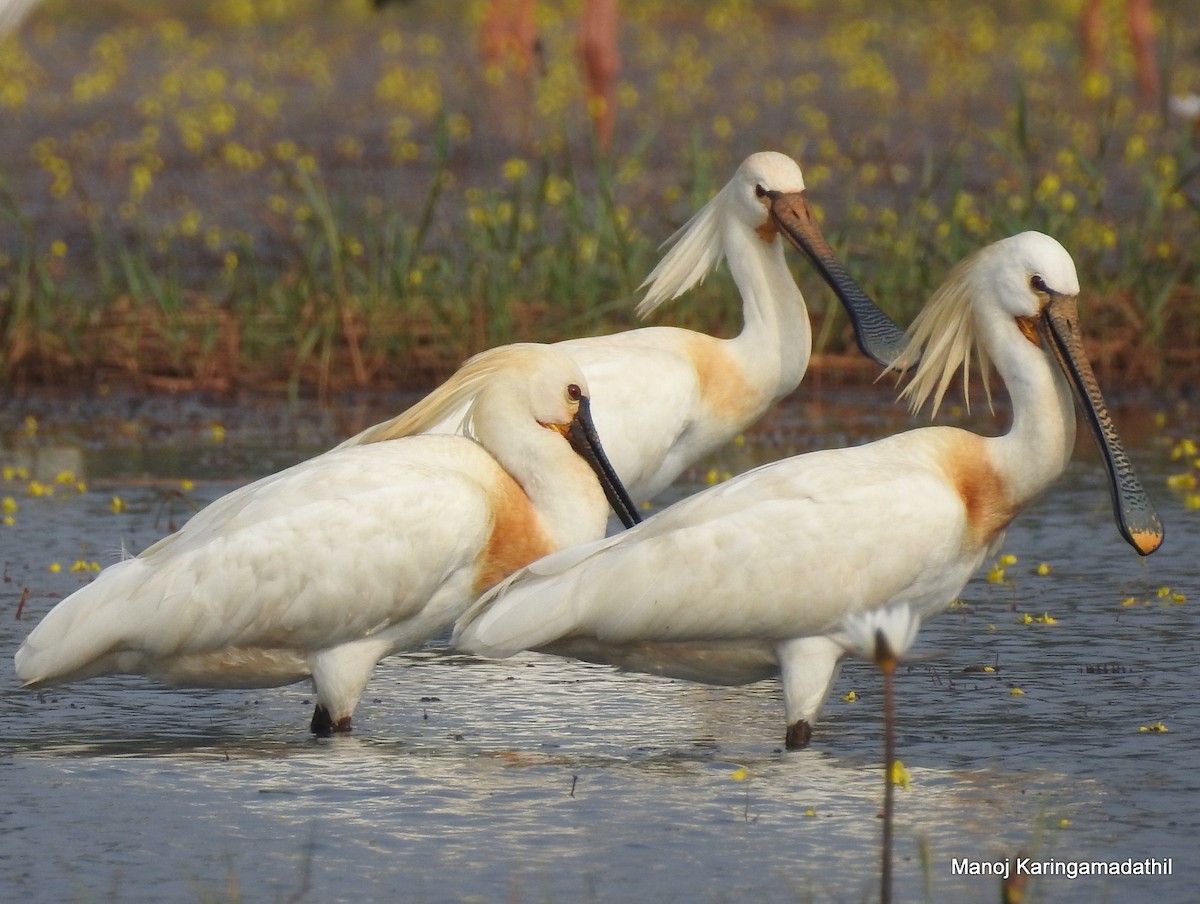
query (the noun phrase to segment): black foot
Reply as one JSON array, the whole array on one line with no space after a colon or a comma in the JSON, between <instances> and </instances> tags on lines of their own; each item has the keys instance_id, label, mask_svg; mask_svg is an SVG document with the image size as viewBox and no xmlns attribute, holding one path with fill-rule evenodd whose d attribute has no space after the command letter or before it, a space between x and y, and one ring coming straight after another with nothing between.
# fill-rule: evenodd
<instances>
[{"instance_id":1,"label":"black foot","mask_svg":"<svg viewBox=\"0 0 1200 904\"><path fill-rule=\"evenodd\" d=\"M329 737L332 733L332 722L328 710L324 707L316 704L310 725L311 732L319 737Z\"/></svg>"},{"instance_id":2,"label":"black foot","mask_svg":"<svg viewBox=\"0 0 1200 904\"><path fill-rule=\"evenodd\" d=\"M351 733L351 717L347 716L335 722L331 718L328 710L319 704L314 707L314 713L310 725L311 732L318 737L328 737L336 733Z\"/></svg>"},{"instance_id":3,"label":"black foot","mask_svg":"<svg viewBox=\"0 0 1200 904\"><path fill-rule=\"evenodd\" d=\"M812 734L812 729L811 724L804 720L800 720L788 726L786 734L785 743L786 748L790 750L804 749L809 745Z\"/></svg>"}]
</instances>

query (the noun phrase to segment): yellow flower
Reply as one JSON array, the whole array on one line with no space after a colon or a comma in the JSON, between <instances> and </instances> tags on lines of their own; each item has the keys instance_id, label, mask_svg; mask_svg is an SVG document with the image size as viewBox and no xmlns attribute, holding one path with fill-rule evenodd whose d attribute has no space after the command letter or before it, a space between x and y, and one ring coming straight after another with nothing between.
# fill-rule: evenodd
<instances>
[{"instance_id":1,"label":"yellow flower","mask_svg":"<svg viewBox=\"0 0 1200 904\"><path fill-rule=\"evenodd\" d=\"M14 498L10 496L5 496L0 502L0 512L6 515L11 515L16 513L19 509L19 505Z\"/></svg>"},{"instance_id":2,"label":"yellow flower","mask_svg":"<svg viewBox=\"0 0 1200 904\"><path fill-rule=\"evenodd\" d=\"M529 165L527 161L521 158L511 158L504 163L502 170L503 178L509 182L516 182L521 180L528 172Z\"/></svg>"},{"instance_id":3,"label":"yellow flower","mask_svg":"<svg viewBox=\"0 0 1200 904\"><path fill-rule=\"evenodd\" d=\"M1177 442L1173 448L1171 454L1172 460L1177 460L1181 458L1190 458L1196 455L1200 452L1196 444L1193 440L1185 438Z\"/></svg>"},{"instance_id":4,"label":"yellow flower","mask_svg":"<svg viewBox=\"0 0 1200 904\"><path fill-rule=\"evenodd\" d=\"M216 423L210 424L210 435L213 442L222 442L225 440L226 434L225 428L220 424Z\"/></svg>"},{"instance_id":5,"label":"yellow flower","mask_svg":"<svg viewBox=\"0 0 1200 904\"><path fill-rule=\"evenodd\" d=\"M988 582L994 584L1000 584L1004 583L1005 577L1005 569L998 565L994 565L988 572L986 577Z\"/></svg>"},{"instance_id":6,"label":"yellow flower","mask_svg":"<svg viewBox=\"0 0 1200 904\"><path fill-rule=\"evenodd\" d=\"M730 775L731 780L740 782L746 780L748 777L748 770L743 766L737 769L732 773Z\"/></svg>"},{"instance_id":7,"label":"yellow flower","mask_svg":"<svg viewBox=\"0 0 1200 904\"><path fill-rule=\"evenodd\" d=\"M184 478L180 482L180 489L185 492L190 492L196 488L193 480Z\"/></svg>"},{"instance_id":8,"label":"yellow flower","mask_svg":"<svg viewBox=\"0 0 1200 904\"><path fill-rule=\"evenodd\" d=\"M1168 729L1162 721L1157 721L1150 725L1143 725L1139 727L1139 732L1144 733L1166 733Z\"/></svg>"},{"instance_id":9,"label":"yellow flower","mask_svg":"<svg viewBox=\"0 0 1200 904\"><path fill-rule=\"evenodd\" d=\"M571 194L571 183L567 180L551 174L547 179L544 189L545 199L551 205L559 205Z\"/></svg>"},{"instance_id":10,"label":"yellow flower","mask_svg":"<svg viewBox=\"0 0 1200 904\"><path fill-rule=\"evenodd\" d=\"M889 778L892 783L906 790L910 789L911 778L911 774L900 759L893 761Z\"/></svg>"},{"instance_id":11,"label":"yellow flower","mask_svg":"<svg viewBox=\"0 0 1200 904\"><path fill-rule=\"evenodd\" d=\"M48 570L52 573L58 573L62 571L62 565L58 562L53 562L48 566Z\"/></svg>"},{"instance_id":12,"label":"yellow flower","mask_svg":"<svg viewBox=\"0 0 1200 904\"><path fill-rule=\"evenodd\" d=\"M1024 695L1024 691L1018 687L1014 686L1010 688L1009 694L1012 696L1020 696Z\"/></svg>"},{"instance_id":13,"label":"yellow flower","mask_svg":"<svg viewBox=\"0 0 1200 904\"><path fill-rule=\"evenodd\" d=\"M1125 156L1127 162L1135 162L1145 156L1147 148L1145 138L1140 135L1133 135L1126 141Z\"/></svg>"},{"instance_id":14,"label":"yellow flower","mask_svg":"<svg viewBox=\"0 0 1200 904\"><path fill-rule=\"evenodd\" d=\"M808 817L813 817L817 816L815 807L809 807L804 811L803 816Z\"/></svg>"},{"instance_id":15,"label":"yellow flower","mask_svg":"<svg viewBox=\"0 0 1200 904\"><path fill-rule=\"evenodd\" d=\"M125 511L127 507L126 503L121 496L114 495L111 499L110 504L110 509L115 513L120 513Z\"/></svg>"},{"instance_id":16,"label":"yellow flower","mask_svg":"<svg viewBox=\"0 0 1200 904\"><path fill-rule=\"evenodd\" d=\"M134 200L141 200L152 186L153 174L149 166L143 163L138 163L131 166L129 196Z\"/></svg>"},{"instance_id":17,"label":"yellow flower","mask_svg":"<svg viewBox=\"0 0 1200 904\"><path fill-rule=\"evenodd\" d=\"M853 690L851 690L844 695L843 695L842 699L847 702L854 702L857 698L857 693Z\"/></svg>"},{"instance_id":18,"label":"yellow flower","mask_svg":"<svg viewBox=\"0 0 1200 904\"><path fill-rule=\"evenodd\" d=\"M1043 562L1036 567L1036 573L1040 576L1045 576L1051 573L1053 569L1050 564Z\"/></svg>"},{"instance_id":19,"label":"yellow flower","mask_svg":"<svg viewBox=\"0 0 1200 904\"><path fill-rule=\"evenodd\" d=\"M999 557L998 562L1000 565L1006 567L1018 563L1018 556L1011 554L1004 554Z\"/></svg>"}]
</instances>

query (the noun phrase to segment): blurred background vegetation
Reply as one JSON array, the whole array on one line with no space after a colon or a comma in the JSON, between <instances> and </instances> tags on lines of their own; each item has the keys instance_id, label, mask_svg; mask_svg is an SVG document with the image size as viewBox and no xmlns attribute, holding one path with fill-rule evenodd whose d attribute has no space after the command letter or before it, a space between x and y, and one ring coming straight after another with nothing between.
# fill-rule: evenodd
<instances>
[{"instance_id":1,"label":"blurred background vegetation","mask_svg":"<svg viewBox=\"0 0 1200 904\"><path fill-rule=\"evenodd\" d=\"M576 52L580 0L543 0L537 7L538 55L531 70L481 63L478 38L485 0L395 2L376 8L370 0L44 0L0 47L0 386L132 384L149 388L280 388L322 394L352 386L428 386L480 348L514 340L548 340L634 327L633 303L662 243L755 151L773 148L797 158L828 238L858 281L901 322L907 322L955 261L992 240L1031 227L1053 234L1073 253L1080 271L1088 348L1107 387L1184 384L1200 377L1200 116L1187 108L1200 90L1200 17L1186 0L1155 3L1153 52L1160 87L1147 98L1138 89L1123 2L1103 2L1100 64L1085 68L1079 33L1084 0L842 0L644 0L622 4L616 134L604 151L593 138ZM844 317L820 280L793 254L814 321L818 367L841 379L873 378L876 372L855 354ZM740 305L731 282L720 272L654 320L730 335L740 327Z\"/></svg>"}]
</instances>

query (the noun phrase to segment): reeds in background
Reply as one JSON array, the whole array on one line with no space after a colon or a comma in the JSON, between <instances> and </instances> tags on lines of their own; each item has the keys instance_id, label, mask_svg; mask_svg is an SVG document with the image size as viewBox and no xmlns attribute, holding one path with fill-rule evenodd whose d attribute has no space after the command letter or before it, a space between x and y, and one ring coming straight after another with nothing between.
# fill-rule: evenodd
<instances>
[{"instance_id":1,"label":"reeds in background","mask_svg":"<svg viewBox=\"0 0 1200 904\"><path fill-rule=\"evenodd\" d=\"M375 11L367 0L125 0L82 5L46 0L15 33L0 41L0 382L12 385L130 380L152 387L290 387L293 392L386 384L427 386L479 348L515 340L549 340L632 327L636 287L656 260L656 249L753 150L780 149L800 161L825 230L857 279L902 322L913 315L953 262L994 239L1029 227L1051 232L1070 249L1080 269L1092 354L1106 384L1161 385L1193 380L1200 372L1200 154L1195 123L1168 113L1168 99L1200 93L1200 24L1179 1L1156 3L1156 49L1165 93L1149 103L1138 99L1124 23L1114 6L1105 67L1085 73L1076 29L1082 3L749 2L625 3L616 136L604 154L593 143L574 48L578 2L539 4L540 69L523 73L481 64L476 40L484 3L404 3ZM732 284L719 273L662 320L727 334L739 328L740 311ZM817 278L796 265L817 325L817 366L835 359L856 362L842 316Z\"/></svg>"}]
</instances>

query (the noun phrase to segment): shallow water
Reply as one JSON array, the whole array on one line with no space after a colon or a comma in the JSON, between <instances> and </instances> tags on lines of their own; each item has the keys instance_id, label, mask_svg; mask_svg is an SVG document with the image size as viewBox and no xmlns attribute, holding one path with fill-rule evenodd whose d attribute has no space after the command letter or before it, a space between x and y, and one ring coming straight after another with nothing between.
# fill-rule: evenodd
<instances>
[{"instance_id":1,"label":"shallow water","mask_svg":"<svg viewBox=\"0 0 1200 904\"><path fill-rule=\"evenodd\" d=\"M39 616L89 576L69 569L77 559L108 563L122 546L135 552L235 485L311 454L403 402L362 398L329 410L184 399L42 397L0 405L0 458L19 461L47 483L67 468L88 481L85 493L58 483L53 497L31 497L23 480L0 481L0 493L19 502L13 527L0 527L4 573L0 598L0 867L15 898L33 901L289 900L514 901L863 901L876 895L882 734L879 678L869 666L848 663L808 751L782 752L782 703L775 682L727 690L638 676L532 654L499 663L453 654L442 641L381 664L357 713L354 737L314 741L306 732L310 703L306 686L260 691L170 691L133 678L101 679L38 695L17 689L10 656ZM1004 859L1021 853L1060 860L1171 858L1171 876L1050 878L1032 883L1030 900L1191 902L1200 876L1200 703L1195 607L1200 606L1200 516L1164 487L1171 463L1166 436L1200 435L1196 412L1144 399L1114 412L1166 524L1168 543L1144 563L1120 540L1111 519L1104 475L1082 431L1076 461L1049 494L1014 523L1004 550L1019 557L999 585L979 574L963 593L966 603L927 625L897 683L899 754L912 773L911 788L897 791L897 900L998 901L998 879L953 875L953 858ZM862 441L909 425L884 392L808 388L725 454L694 469L678 494L695 491L711 467L719 474L804 449ZM1164 585L1187 597L1182 606L1156 596ZM1023 613L1053 615L1058 624L1022 623ZM1170 411L1165 430L1150 420L1158 409ZM1138 731L1161 720L1168 732Z\"/></svg>"}]
</instances>

